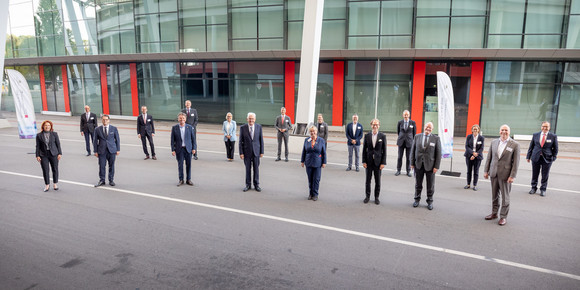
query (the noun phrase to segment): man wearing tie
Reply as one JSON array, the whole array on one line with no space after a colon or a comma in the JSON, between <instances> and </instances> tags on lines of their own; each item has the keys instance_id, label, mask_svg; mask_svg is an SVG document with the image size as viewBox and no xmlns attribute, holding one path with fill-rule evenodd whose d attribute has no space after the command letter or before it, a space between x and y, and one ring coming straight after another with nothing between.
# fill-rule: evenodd
<instances>
[{"instance_id":1,"label":"man wearing tie","mask_svg":"<svg viewBox=\"0 0 580 290\"><path fill-rule=\"evenodd\" d=\"M405 152L406 159L406 168L407 176L411 177L412 176L410 172L411 165L409 157L411 148L413 143L413 139L416 134L416 125L414 120L410 120L410 113L407 109L403 113L403 118L405 119L399 121L397 125L397 143L398 149L397 170L395 174L396 176L400 175L401 171L402 165L403 152Z\"/></svg>"},{"instance_id":2,"label":"man wearing tie","mask_svg":"<svg viewBox=\"0 0 580 290\"><path fill-rule=\"evenodd\" d=\"M187 116L184 112L177 115L179 124L173 125L171 132L171 144L172 156L176 157L178 163L179 181L177 186L180 186L184 184L183 162L185 161L186 167L186 185L194 186L191 180L191 164L192 154L195 154L196 150L196 146L194 130L192 126L186 123Z\"/></svg>"},{"instance_id":3,"label":"man wearing tie","mask_svg":"<svg viewBox=\"0 0 580 290\"><path fill-rule=\"evenodd\" d=\"M540 190L540 195L545 196L546 194L547 184L549 176L549 172L553 161L557 160L558 148L558 143L557 136L549 131L550 129L550 122L544 121L541 126L541 131L534 134L530 143L526 158L528 163L532 161L532 172L531 189L528 194L535 194L537 190L538 178L541 169L542 174Z\"/></svg>"},{"instance_id":4,"label":"man wearing tie","mask_svg":"<svg viewBox=\"0 0 580 290\"><path fill-rule=\"evenodd\" d=\"M281 150L282 140L284 141L285 149L285 162L288 162L288 146L289 132L292 128L290 117L285 114L286 110L284 106L281 109L281 114L276 119L275 123L275 127L277 131L277 136L278 146L277 157L275 161L281 161Z\"/></svg>"},{"instance_id":5,"label":"man wearing tie","mask_svg":"<svg viewBox=\"0 0 580 290\"><path fill-rule=\"evenodd\" d=\"M316 126L318 131L318 137L320 137L324 139L325 140L325 144L328 144L328 125L323 119L323 115L319 113L317 117L317 122Z\"/></svg>"},{"instance_id":6,"label":"man wearing tie","mask_svg":"<svg viewBox=\"0 0 580 290\"><path fill-rule=\"evenodd\" d=\"M111 125L109 125L110 119L109 115L102 115L102 125L95 129L94 144L95 151L95 156L98 157L99 163L99 181L94 187L105 185L105 171L107 162L109 167L108 174L108 178L110 186L115 186L114 178L116 157L120 152L120 140L117 128Z\"/></svg>"},{"instance_id":7,"label":"man wearing tie","mask_svg":"<svg viewBox=\"0 0 580 290\"><path fill-rule=\"evenodd\" d=\"M520 144L510 138L510 127L504 124L500 128L500 138L492 141L489 148L484 171L484 179L491 177L492 195L492 213L484 218L487 220L492 220L498 218L498 211L500 207L499 199L501 192L502 202L499 223L500 227L507 223L507 216L509 212L510 202L510 197L511 185L516 177L519 164L520 154Z\"/></svg>"},{"instance_id":8,"label":"man wearing tie","mask_svg":"<svg viewBox=\"0 0 580 290\"><path fill-rule=\"evenodd\" d=\"M426 176L427 194L427 208L432 211L433 207L433 200L435 175L440 166L441 158L441 145L440 138L432 134L433 123L427 122L424 128L424 133L418 134L415 136L410 155L411 167L415 172L416 185L415 186L415 193L413 207L417 207L419 204L423 187L422 183L425 176Z\"/></svg>"},{"instance_id":9,"label":"man wearing tie","mask_svg":"<svg viewBox=\"0 0 580 290\"><path fill-rule=\"evenodd\" d=\"M366 190L365 192L366 196L363 202L368 203L370 198L371 186L371 181L373 174L375 179L375 187L374 192L375 204L380 204L379 198L381 183L381 174L382 170L386 164L386 144L387 142L385 134L379 132L380 122L378 119L373 119L370 124L371 124L372 131L366 134L364 138L362 157L362 163L366 173Z\"/></svg>"},{"instance_id":10,"label":"man wearing tie","mask_svg":"<svg viewBox=\"0 0 580 290\"><path fill-rule=\"evenodd\" d=\"M239 143L239 149L240 157L244 162L246 173L245 181L246 185L243 191L245 192L250 189L252 184L251 171L253 168L254 175L253 182L255 190L259 192L262 190L259 185L259 172L260 158L263 157L264 151L264 145L261 125L255 123L256 117L255 113L249 112L247 116L247 124L245 124L240 127Z\"/></svg>"},{"instance_id":11,"label":"man wearing tie","mask_svg":"<svg viewBox=\"0 0 580 290\"><path fill-rule=\"evenodd\" d=\"M155 131L153 117L149 114L147 114L147 109L146 105L141 107L142 114L138 116L137 123L137 128L138 138L141 138L143 150L146 156L144 159L146 160L150 158L147 148L146 143L147 139L151 148L152 158L154 160L158 159L156 157L153 141L153 136L155 135Z\"/></svg>"},{"instance_id":12,"label":"man wearing tie","mask_svg":"<svg viewBox=\"0 0 580 290\"><path fill-rule=\"evenodd\" d=\"M80 128L81 136L85 136L86 149L87 153L86 157L91 155L90 144L94 142L94 131L97 126L96 114L90 112L90 108L87 104L84 108L85 109L85 113L81 115L80 124ZM93 146L93 152L97 150Z\"/></svg>"},{"instance_id":13,"label":"man wearing tie","mask_svg":"<svg viewBox=\"0 0 580 290\"><path fill-rule=\"evenodd\" d=\"M185 113L187 118L186 119L186 123L192 126L194 130L194 136L196 137L198 120L198 115L196 109L192 108L191 105L191 101L187 100L185 103L185 107L182 111L182 113ZM193 156L194 160L198 160L197 154L197 150ZM197 148L197 144L196 142L196 146ZM196 138L194 139L197 140Z\"/></svg>"},{"instance_id":14,"label":"man wearing tie","mask_svg":"<svg viewBox=\"0 0 580 290\"><path fill-rule=\"evenodd\" d=\"M353 170L352 169L353 150L355 155L355 161L356 171L359 172L359 157L360 141L363 136L363 126L358 123L358 115L354 114L352 117L353 122L349 123L346 127L345 131L347 139L348 153L349 153L348 160L348 166L346 170L347 171Z\"/></svg>"}]
</instances>

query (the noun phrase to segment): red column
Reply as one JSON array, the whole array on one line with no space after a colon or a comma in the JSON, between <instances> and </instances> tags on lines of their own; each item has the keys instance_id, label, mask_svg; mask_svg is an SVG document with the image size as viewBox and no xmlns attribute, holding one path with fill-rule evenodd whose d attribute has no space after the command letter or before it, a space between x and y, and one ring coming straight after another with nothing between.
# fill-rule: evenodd
<instances>
[{"instance_id":1,"label":"red column","mask_svg":"<svg viewBox=\"0 0 580 290\"><path fill-rule=\"evenodd\" d=\"M137 72L136 63L130 63L130 80L131 84L132 106L132 110L133 116L138 116L140 111L139 108L138 88L137 79Z\"/></svg>"},{"instance_id":2,"label":"red column","mask_svg":"<svg viewBox=\"0 0 580 290\"><path fill-rule=\"evenodd\" d=\"M471 127L476 124L479 124L481 111L482 95L483 88L484 70L484 61L478 61L476 62L472 62L471 69L471 81L469 97L467 123L466 136L471 134Z\"/></svg>"},{"instance_id":3,"label":"red column","mask_svg":"<svg viewBox=\"0 0 580 290\"><path fill-rule=\"evenodd\" d=\"M107 73L107 65L105 64L100 64L101 87L102 104L103 108L103 114L109 114L109 105L108 94Z\"/></svg>"},{"instance_id":4,"label":"red column","mask_svg":"<svg viewBox=\"0 0 580 290\"><path fill-rule=\"evenodd\" d=\"M426 61L414 61L413 83L412 92L411 115L411 119L416 122L417 129L417 133L422 132L423 124L423 115L424 99L425 83Z\"/></svg>"},{"instance_id":5,"label":"red column","mask_svg":"<svg viewBox=\"0 0 580 290\"><path fill-rule=\"evenodd\" d=\"M284 96L285 98L284 105L286 109L286 113L290 118L292 123L296 122L295 121L295 61L285 61L285 70L284 83L285 91Z\"/></svg>"},{"instance_id":6,"label":"red column","mask_svg":"<svg viewBox=\"0 0 580 290\"><path fill-rule=\"evenodd\" d=\"M69 91L68 82L67 69L66 65L61 65L61 69L63 81L63 95L65 108L65 112L69 113L70 111L70 102Z\"/></svg>"},{"instance_id":7,"label":"red column","mask_svg":"<svg viewBox=\"0 0 580 290\"><path fill-rule=\"evenodd\" d=\"M46 86L44 72L44 67L43 65L39 65L39 74L40 78L41 94L43 111L47 111L48 110L47 103L47 99Z\"/></svg>"},{"instance_id":8,"label":"red column","mask_svg":"<svg viewBox=\"0 0 580 290\"><path fill-rule=\"evenodd\" d=\"M334 61L333 66L333 103L332 105L333 109L332 126L342 126L343 122L343 114L344 92L344 61Z\"/></svg>"}]
</instances>

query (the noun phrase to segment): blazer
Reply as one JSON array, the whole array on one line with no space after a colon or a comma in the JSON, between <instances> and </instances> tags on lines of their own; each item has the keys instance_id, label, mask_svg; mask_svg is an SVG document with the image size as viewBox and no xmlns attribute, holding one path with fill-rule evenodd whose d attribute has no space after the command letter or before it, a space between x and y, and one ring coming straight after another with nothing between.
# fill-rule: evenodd
<instances>
[{"instance_id":1,"label":"blazer","mask_svg":"<svg viewBox=\"0 0 580 290\"><path fill-rule=\"evenodd\" d=\"M108 151L113 154L116 154L116 152L120 151L120 140L118 131L115 126L109 125L108 135L105 137L104 131L104 127L101 125L95 129L94 148L97 148L96 151L99 154L104 154Z\"/></svg>"},{"instance_id":2,"label":"blazer","mask_svg":"<svg viewBox=\"0 0 580 290\"><path fill-rule=\"evenodd\" d=\"M252 140L249 130L249 125L245 124L240 127L239 144L239 155L245 155L246 157L255 156L259 157L262 154L264 154L264 143L263 139L262 128L260 124L254 123L254 137Z\"/></svg>"},{"instance_id":3,"label":"blazer","mask_svg":"<svg viewBox=\"0 0 580 290\"><path fill-rule=\"evenodd\" d=\"M397 146L403 146L408 147L408 148L412 146L414 136L416 135L416 125L415 121L409 119L407 129L403 128L405 127L405 122L404 120L400 120L397 125Z\"/></svg>"},{"instance_id":4,"label":"blazer","mask_svg":"<svg viewBox=\"0 0 580 290\"><path fill-rule=\"evenodd\" d=\"M353 124L351 121L346 127L345 131L347 139L347 143L348 145L352 145L351 140L355 140L356 141L355 145L360 147L360 140L362 139L363 135L363 126L359 123L357 123L357 127L354 135L353 132Z\"/></svg>"},{"instance_id":5,"label":"blazer","mask_svg":"<svg viewBox=\"0 0 580 290\"><path fill-rule=\"evenodd\" d=\"M143 114L140 114L137 119L137 133L141 135L142 136L148 135L155 134L154 122L153 117L149 114L147 114L147 120L143 120Z\"/></svg>"},{"instance_id":6,"label":"blazer","mask_svg":"<svg viewBox=\"0 0 580 290\"><path fill-rule=\"evenodd\" d=\"M62 155L60 143L58 135L56 132L50 132L48 147L47 149L44 138L44 134L42 131L36 135L36 157L53 156Z\"/></svg>"},{"instance_id":7,"label":"blazer","mask_svg":"<svg viewBox=\"0 0 580 290\"><path fill-rule=\"evenodd\" d=\"M326 144L323 138L319 137L318 136L313 147L311 143L312 139L309 137L305 139L304 144L302 152L301 161L307 167L321 167L322 165L327 163L326 148Z\"/></svg>"},{"instance_id":8,"label":"blazer","mask_svg":"<svg viewBox=\"0 0 580 290\"><path fill-rule=\"evenodd\" d=\"M550 132L547 133L546 139L543 148L541 145L542 132L537 132L539 133L534 133L531 141L529 147L526 158L528 160L530 160L535 163L540 161L540 157L543 157L546 163L550 163L556 160L558 152L558 144L557 135Z\"/></svg>"},{"instance_id":9,"label":"blazer","mask_svg":"<svg viewBox=\"0 0 580 290\"><path fill-rule=\"evenodd\" d=\"M86 112L81 115L80 124L80 131L83 132L89 131L87 132L93 133L95 129L97 126L96 114L90 112L90 116L88 121L86 117Z\"/></svg>"},{"instance_id":10,"label":"blazer","mask_svg":"<svg viewBox=\"0 0 580 290\"><path fill-rule=\"evenodd\" d=\"M187 152L192 152L192 150L197 150L197 145L195 139L194 128L190 125L186 123L185 126L184 142L182 140L180 129L180 125L178 124L172 126L171 135L171 142L170 147L172 151L176 151L182 147L182 143L184 143L186 148Z\"/></svg>"},{"instance_id":11,"label":"blazer","mask_svg":"<svg viewBox=\"0 0 580 290\"><path fill-rule=\"evenodd\" d=\"M188 124L194 127L194 129L195 129L198 123L198 117L197 110L191 107L190 108L190 112L188 115L187 112L187 108L184 108L181 112L186 114L187 115L186 122Z\"/></svg>"},{"instance_id":12,"label":"blazer","mask_svg":"<svg viewBox=\"0 0 580 290\"><path fill-rule=\"evenodd\" d=\"M326 141L328 140L328 124L325 122L321 122L323 123L316 123L316 127L318 131L318 136L322 138Z\"/></svg>"},{"instance_id":13,"label":"blazer","mask_svg":"<svg viewBox=\"0 0 580 290\"><path fill-rule=\"evenodd\" d=\"M467 136L465 144L465 151L464 156L468 158L472 156L474 151L475 152L479 154L478 155L475 159L483 160L484 139L486 139L480 134L478 134L477 140L475 149L474 147L473 149L473 134L471 134Z\"/></svg>"},{"instance_id":14,"label":"blazer","mask_svg":"<svg viewBox=\"0 0 580 290\"><path fill-rule=\"evenodd\" d=\"M375 146L373 148L372 136L372 132L365 134L362 155L362 163L371 164L378 168L381 164L386 165L386 154L387 156L386 147L387 141L385 133L378 132Z\"/></svg>"},{"instance_id":15,"label":"blazer","mask_svg":"<svg viewBox=\"0 0 580 290\"><path fill-rule=\"evenodd\" d=\"M440 138L434 134L430 134L427 141L427 145L424 149L422 142L424 133L420 133L415 136L413 144L411 148L410 156L411 164L417 168L421 168L423 167L426 171L430 171L434 168L440 168L441 156L441 145Z\"/></svg>"},{"instance_id":16,"label":"blazer","mask_svg":"<svg viewBox=\"0 0 580 290\"><path fill-rule=\"evenodd\" d=\"M227 122L227 120L223 122L222 132L223 130L224 134L224 141L226 141L228 140L226 136L229 135L231 136L229 140L234 142L237 141L236 130L237 128L236 123L233 119L231 122L230 130L228 132L227 127L228 120Z\"/></svg>"},{"instance_id":17,"label":"blazer","mask_svg":"<svg viewBox=\"0 0 580 290\"><path fill-rule=\"evenodd\" d=\"M501 156L498 158L498 147L500 140L496 139L491 142L489 149L484 172L489 174L492 177L496 177L503 181L507 181L509 177L515 178L516 177L519 164L520 154L520 145L512 139L510 138Z\"/></svg>"},{"instance_id":18,"label":"blazer","mask_svg":"<svg viewBox=\"0 0 580 290\"><path fill-rule=\"evenodd\" d=\"M290 130L292 129L292 125L290 117L287 115L286 114L283 121L281 115L278 115L275 121L275 127L277 131L286 135L288 135ZM279 130L282 129L288 129L284 132L280 132Z\"/></svg>"}]
</instances>

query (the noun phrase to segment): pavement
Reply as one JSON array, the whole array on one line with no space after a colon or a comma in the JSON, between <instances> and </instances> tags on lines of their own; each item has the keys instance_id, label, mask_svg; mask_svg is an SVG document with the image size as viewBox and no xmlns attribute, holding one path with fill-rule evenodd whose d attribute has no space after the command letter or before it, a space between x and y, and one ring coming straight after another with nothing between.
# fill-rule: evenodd
<instances>
[{"instance_id":1,"label":"pavement","mask_svg":"<svg viewBox=\"0 0 580 290\"><path fill-rule=\"evenodd\" d=\"M465 165L463 155L463 138L455 138L455 159L444 159L440 170L460 171L461 177L437 175L433 211L427 210L424 197L419 208L413 208L414 178L394 175L397 152L394 134L388 134L388 159L382 178L381 205L364 204L364 172L346 171L347 151L342 133L332 132L328 148L328 167L323 169L318 202L307 201L308 189L305 171L300 166L298 153L290 153L290 162L275 162L276 148L275 129L265 126L265 154L260 167L262 192L244 191L244 168L242 160L227 162L220 125L200 124L198 128L199 161L192 161L193 186L177 186L177 164L169 149L170 122L156 122L155 142L158 160L145 160L136 131L135 121L112 120L111 124L120 128L121 152L116 163L115 186L92 187L98 180L97 157L85 155L84 138L79 135L79 117L37 115L38 124L47 118L54 122L62 144L63 156L60 162L60 191L43 192L42 170L34 157L34 140L19 140L14 114L3 113L13 127L0 129L0 281L0 289L450 289L580 289L580 144L561 144L559 157L552 167L547 196L528 195L532 166L521 157L519 171L511 192L511 208L506 226L482 219L491 211L490 185L480 172L479 191L465 190ZM522 153L527 152L527 142L521 141Z\"/></svg>"}]
</instances>

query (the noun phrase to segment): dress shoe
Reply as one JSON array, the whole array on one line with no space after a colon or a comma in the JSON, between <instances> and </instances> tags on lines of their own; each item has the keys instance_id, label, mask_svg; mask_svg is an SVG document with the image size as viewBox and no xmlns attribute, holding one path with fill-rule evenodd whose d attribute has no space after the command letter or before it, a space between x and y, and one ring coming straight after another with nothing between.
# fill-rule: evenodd
<instances>
[{"instance_id":1,"label":"dress shoe","mask_svg":"<svg viewBox=\"0 0 580 290\"><path fill-rule=\"evenodd\" d=\"M257 192L261 192L262 191L261 187L257 186L255 186L255 189Z\"/></svg>"},{"instance_id":2,"label":"dress shoe","mask_svg":"<svg viewBox=\"0 0 580 290\"><path fill-rule=\"evenodd\" d=\"M544 197L546 195L546 191L545 190L541 190L540 192L540 196Z\"/></svg>"},{"instance_id":3,"label":"dress shoe","mask_svg":"<svg viewBox=\"0 0 580 290\"><path fill-rule=\"evenodd\" d=\"M402 173L400 171L396 171L395 176L398 176Z\"/></svg>"},{"instance_id":4,"label":"dress shoe","mask_svg":"<svg viewBox=\"0 0 580 290\"><path fill-rule=\"evenodd\" d=\"M90 152L86 154L86 156L90 156L92 154Z\"/></svg>"},{"instance_id":5,"label":"dress shoe","mask_svg":"<svg viewBox=\"0 0 580 290\"><path fill-rule=\"evenodd\" d=\"M351 171L353 169L351 167L347 167L346 171Z\"/></svg>"},{"instance_id":6,"label":"dress shoe","mask_svg":"<svg viewBox=\"0 0 580 290\"><path fill-rule=\"evenodd\" d=\"M500 218L498 224L501 226L505 225L507 222L506 218Z\"/></svg>"},{"instance_id":7,"label":"dress shoe","mask_svg":"<svg viewBox=\"0 0 580 290\"><path fill-rule=\"evenodd\" d=\"M477 191L478 190L476 186L475 185L472 189L474 190L472 191Z\"/></svg>"},{"instance_id":8,"label":"dress shoe","mask_svg":"<svg viewBox=\"0 0 580 290\"><path fill-rule=\"evenodd\" d=\"M312 200L313 196L311 195L309 195L308 200Z\"/></svg>"},{"instance_id":9,"label":"dress shoe","mask_svg":"<svg viewBox=\"0 0 580 290\"><path fill-rule=\"evenodd\" d=\"M192 181L191 180L187 180L186 183L188 185L193 186L194 185Z\"/></svg>"},{"instance_id":10,"label":"dress shoe","mask_svg":"<svg viewBox=\"0 0 580 290\"><path fill-rule=\"evenodd\" d=\"M48 192L49 190L49 188L44 188L43 190L44 192Z\"/></svg>"},{"instance_id":11,"label":"dress shoe","mask_svg":"<svg viewBox=\"0 0 580 290\"><path fill-rule=\"evenodd\" d=\"M93 187L98 187L106 184L105 183L104 181L100 181Z\"/></svg>"},{"instance_id":12,"label":"dress shoe","mask_svg":"<svg viewBox=\"0 0 580 290\"><path fill-rule=\"evenodd\" d=\"M368 197L366 197L363 201L363 203L367 204L369 202L370 198Z\"/></svg>"},{"instance_id":13,"label":"dress shoe","mask_svg":"<svg viewBox=\"0 0 580 290\"><path fill-rule=\"evenodd\" d=\"M413 207L418 207L419 205L419 201L415 201L413 204Z\"/></svg>"},{"instance_id":14,"label":"dress shoe","mask_svg":"<svg viewBox=\"0 0 580 290\"><path fill-rule=\"evenodd\" d=\"M153 156L152 158L153 160L157 160L156 156Z\"/></svg>"},{"instance_id":15,"label":"dress shoe","mask_svg":"<svg viewBox=\"0 0 580 290\"><path fill-rule=\"evenodd\" d=\"M193 157L194 160L198 160L198 157L196 156Z\"/></svg>"},{"instance_id":16,"label":"dress shoe","mask_svg":"<svg viewBox=\"0 0 580 290\"><path fill-rule=\"evenodd\" d=\"M149 158L151 157L147 156L143 159L146 160L151 159Z\"/></svg>"},{"instance_id":17,"label":"dress shoe","mask_svg":"<svg viewBox=\"0 0 580 290\"><path fill-rule=\"evenodd\" d=\"M281 161L281 159L282 158L278 157L274 160L277 162L277 161Z\"/></svg>"},{"instance_id":18,"label":"dress shoe","mask_svg":"<svg viewBox=\"0 0 580 290\"><path fill-rule=\"evenodd\" d=\"M532 188L529 192L529 194L535 194L537 190L538 189L534 189Z\"/></svg>"},{"instance_id":19,"label":"dress shoe","mask_svg":"<svg viewBox=\"0 0 580 290\"><path fill-rule=\"evenodd\" d=\"M497 214L491 214L487 216L486 215L485 220L489 220L496 219L498 217Z\"/></svg>"},{"instance_id":20,"label":"dress shoe","mask_svg":"<svg viewBox=\"0 0 580 290\"><path fill-rule=\"evenodd\" d=\"M433 210L433 205L432 204L428 204L427 208L429 209L427 210Z\"/></svg>"},{"instance_id":21,"label":"dress shoe","mask_svg":"<svg viewBox=\"0 0 580 290\"><path fill-rule=\"evenodd\" d=\"M285 158L285 162L288 162L290 160L287 158Z\"/></svg>"},{"instance_id":22,"label":"dress shoe","mask_svg":"<svg viewBox=\"0 0 580 290\"><path fill-rule=\"evenodd\" d=\"M464 186L464 189L469 189L470 187L469 183L468 185Z\"/></svg>"},{"instance_id":23,"label":"dress shoe","mask_svg":"<svg viewBox=\"0 0 580 290\"><path fill-rule=\"evenodd\" d=\"M55 186L54 185L53 190L58 191L59 189L59 187L58 186Z\"/></svg>"},{"instance_id":24,"label":"dress shoe","mask_svg":"<svg viewBox=\"0 0 580 290\"><path fill-rule=\"evenodd\" d=\"M378 204L379 206L380 202L378 198L375 198L375 201L374 201L377 206Z\"/></svg>"},{"instance_id":25,"label":"dress shoe","mask_svg":"<svg viewBox=\"0 0 580 290\"><path fill-rule=\"evenodd\" d=\"M184 181L182 180L180 180L177 185L178 187L184 184Z\"/></svg>"},{"instance_id":26,"label":"dress shoe","mask_svg":"<svg viewBox=\"0 0 580 290\"><path fill-rule=\"evenodd\" d=\"M409 172L407 172L407 176L410 177L412 177L412 174Z\"/></svg>"},{"instance_id":27,"label":"dress shoe","mask_svg":"<svg viewBox=\"0 0 580 290\"><path fill-rule=\"evenodd\" d=\"M250 186L246 186L243 190L243 192L248 192L246 191L250 190Z\"/></svg>"},{"instance_id":28,"label":"dress shoe","mask_svg":"<svg viewBox=\"0 0 580 290\"><path fill-rule=\"evenodd\" d=\"M357 172L361 171L359 169L359 167L356 167L355 171Z\"/></svg>"},{"instance_id":29,"label":"dress shoe","mask_svg":"<svg viewBox=\"0 0 580 290\"><path fill-rule=\"evenodd\" d=\"M313 196L312 200L315 201L319 200L318 199L318 196L316 195L317 196Z\"/></svg>"},{"instance_id":30,"label":"dress shoe","mask_svg":"<svg viewBox=\"0 0 580 290\"><path fill-rule=\"evenodd\" d=\"M109 184L111 186L115 186L116 185L114 181L110 181Z\"/></svg>"}]
</instances>

